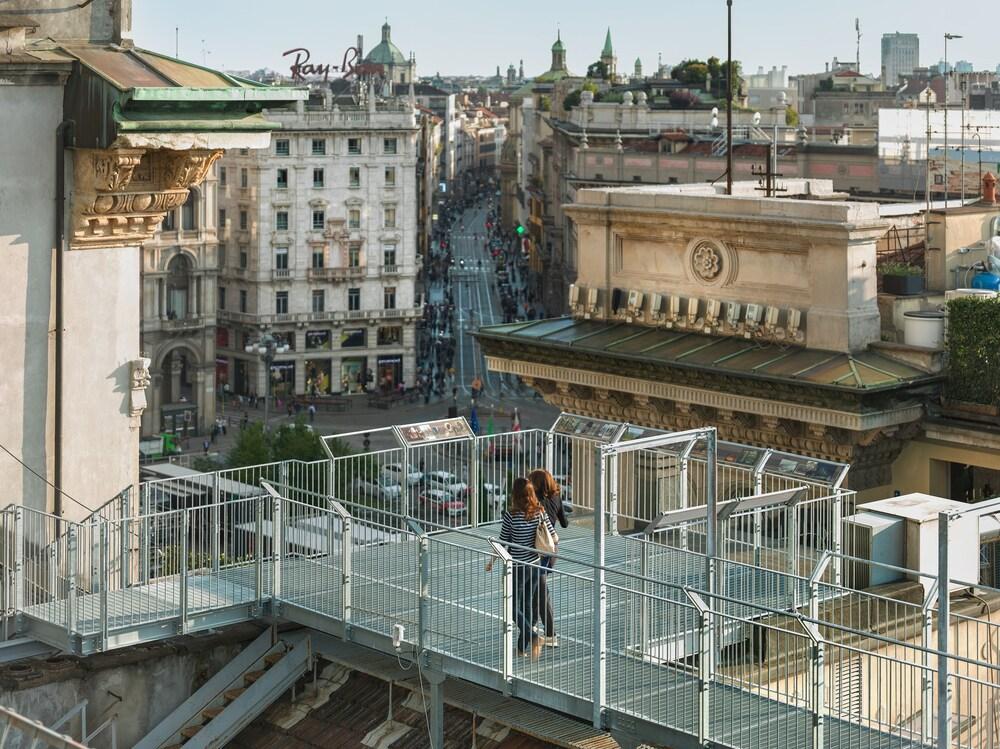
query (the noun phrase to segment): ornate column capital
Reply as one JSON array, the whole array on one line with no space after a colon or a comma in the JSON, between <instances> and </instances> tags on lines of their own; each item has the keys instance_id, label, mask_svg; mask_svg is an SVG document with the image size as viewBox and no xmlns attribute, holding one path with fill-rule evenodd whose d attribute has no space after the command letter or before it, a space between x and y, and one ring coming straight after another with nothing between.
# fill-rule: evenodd
<instances>
[{"instance_id":1,"label":"ornate column capital","mask_svg":"<svg viewBox=\"0 0 1000 749\"><path fill-rule=\"evenodd\" d=\"M78 149L73 151L74 167L74 188L69 233L69 248L74 250L134 246L151 239L167 212L183 204L187 198L190 187L203 181L212 165L222 154L221 150L196 149L187 151L131 149Z\"/></svg>"}]
</instances>

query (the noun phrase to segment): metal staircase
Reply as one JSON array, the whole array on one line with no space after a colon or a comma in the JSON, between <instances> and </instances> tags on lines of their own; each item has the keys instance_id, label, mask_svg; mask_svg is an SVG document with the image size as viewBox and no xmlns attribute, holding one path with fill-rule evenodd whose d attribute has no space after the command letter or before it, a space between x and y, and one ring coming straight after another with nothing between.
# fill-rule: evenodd
<instances>
[{"instance_id":1,"label":"metal staircase","mask_svg":"<svg viewBox=\"0 0 1000 749\"><path fill-rule=\"evenodd\" d=\"M262 634L135 745L134 749L204 749L222 747L264 710L284 694L310 667L312 660L310 637L297 633L278 638L273 627Z\"/></svg>"}]
</instances>

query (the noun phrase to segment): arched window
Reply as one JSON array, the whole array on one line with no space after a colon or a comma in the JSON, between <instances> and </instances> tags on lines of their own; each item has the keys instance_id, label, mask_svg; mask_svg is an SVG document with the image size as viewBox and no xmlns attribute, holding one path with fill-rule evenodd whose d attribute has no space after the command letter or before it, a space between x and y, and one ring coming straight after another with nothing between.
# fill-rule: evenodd
<instances>
[{"instance_id":1,"label":"arched window","mask_svg":"<svg viewBox=\"0 0 1000 749\"><path fill-rule=\"evenodd\" d=\"M182 229L186 231L191 231L197 229L197 202L196 191L192 189L189 192L188 196L181 209L182 221Z\"/></svg>"},{"instance_id":2,"label":"arched window","mask_svg":"<svg viewBox=\"0 0 1000 749\"><path fill-rule=\"evenodd\" d=\"M183 319L187 317L190 310L189 306L192 265L190 260L183 253L172 258L168 265L167 292L167 313L169 319Z\"/></svg>"}]
</instances>

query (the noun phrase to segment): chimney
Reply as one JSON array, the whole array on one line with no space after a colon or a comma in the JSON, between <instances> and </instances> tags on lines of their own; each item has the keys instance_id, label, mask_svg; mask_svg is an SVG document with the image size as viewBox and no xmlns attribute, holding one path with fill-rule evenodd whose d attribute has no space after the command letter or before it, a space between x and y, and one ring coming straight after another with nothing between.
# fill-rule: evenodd
<instances>
[{"instance_id":1,"label":"chimney","mask_svg":"<svg viewBox=\"0 0 1000 749\"><path fill-rule=\"evenodd\" d=\"M982 202L992 205L996 205L997 201L997 177L991 172L987 172L983 179L983 183L982 188L983 192L982 197Z\"/></svg>"}]
</instances>

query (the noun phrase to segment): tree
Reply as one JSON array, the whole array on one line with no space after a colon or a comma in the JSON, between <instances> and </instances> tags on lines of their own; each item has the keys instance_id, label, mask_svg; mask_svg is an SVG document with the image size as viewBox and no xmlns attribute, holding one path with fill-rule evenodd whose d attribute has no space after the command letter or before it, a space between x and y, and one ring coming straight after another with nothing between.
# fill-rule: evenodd
<instances>
[{"instance_id":1,"label":"tree","mask_svg":"<svg viewBox=\"0 0 1000 749\"><path fill-rule=\"evenodd\" d=\"M602 61L597 61L588 66L586 77L589 79L597 79L604 80L608 79L608 72L607 65Z\"/></svg>"},{"instance_id":2,"label":"tree","mask_svg":"<svg viewBox=\"0 0 1000 749\"><path fill-rule=\"evenodd\" d=\"M699 100L697 96L686 90L677 90L670 93L669 100L671 107L678 109L688 109L696 105Z\"/></svg>"},{"instance_id":3,"label":"tree","mask_svg":"<svg viewBox=\"0 0 1000 749\"><path fill-rule=\"evenodd\" d=\"M786 126L794 127L799 125L800 120L799 114L794 107L790 106L786 108L785 117Z\"/></svg>"},{"instance_id":4,"label":"tree","mask_svg":"<svg viewBox=\"0 0 1000 749\"><path fill-rule=\"evenodd\" d=\"M326 454L321 446L320 437L307 426L304 421L300 419L294 425L282 425L273 435L270 441L271 461L299 460L308 462L325 458Z\"/></svg>"},{"instance_id":5,"label":"tree","mask_svg":"<svg viewBox=\"0 0 1000 749\"><path fill-rule=\"evenodd\" d=\"M251 423L244 427L239 433L235 444L229 454L228 462L229 468L258 465L270 462L270 451L267 436L264 431L262 423Z\"/></svg>"},{"instance_id":6,"label":"tree","mask_svg":"<svg viewBox=\"0 0 1000 749\"><path fill-rule=\"evenodd\" d=\"M673 79L692 86L705 86L706 80L709 73L708 65L704 61L696 60L686 60L673 68L670 75Z\"/></svg>"}]
</instances>

